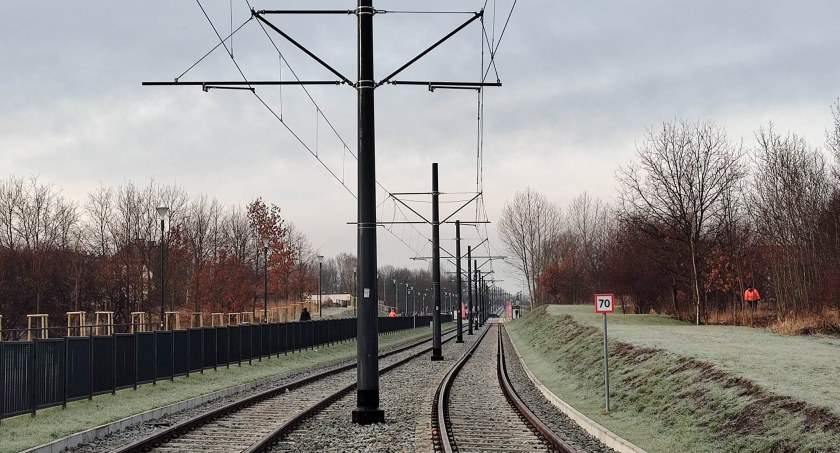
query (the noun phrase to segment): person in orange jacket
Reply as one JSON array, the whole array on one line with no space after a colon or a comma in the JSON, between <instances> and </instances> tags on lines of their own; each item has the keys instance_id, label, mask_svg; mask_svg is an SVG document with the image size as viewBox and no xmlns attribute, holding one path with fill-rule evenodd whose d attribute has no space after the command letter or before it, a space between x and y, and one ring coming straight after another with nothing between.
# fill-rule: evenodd
<instances>
[{"instance_id":1,"label":"person in orange jacket","mask_svg":"<svg viewBox=\"0 0 840 453\"><path fill-rule=\"evenodd\" d=\"M760 301L760 296L758 290L752 287L754 286L750 283L744 294L744 298L745 302L750 310L755 310L759 301Z\"/></svg>"},{"instance_id":2,"label":"person in orange jacket","mask_svg":"<svg viewBox=\"0 0 840 453\"><path fill-rule=\"evenodd\" d=\"M389 314L389 317L392 318L397 317L397 316L396 312L392 309Z\"/></svg>"}]
</instances>

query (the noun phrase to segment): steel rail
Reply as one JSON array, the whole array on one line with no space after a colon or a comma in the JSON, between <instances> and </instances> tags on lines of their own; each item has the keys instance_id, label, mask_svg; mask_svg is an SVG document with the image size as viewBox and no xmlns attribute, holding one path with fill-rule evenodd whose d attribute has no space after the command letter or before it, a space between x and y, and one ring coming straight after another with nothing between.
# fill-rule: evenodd
<instances>
[{"instance_id":1,"label":"steel rail","mask_svg":"<svg viewBox=\"0 0 840 453\"><path fill-rule=\"evenodd\" d=\"M336 374L353 369L357 366L356 362L347 365L337 366L279 387L258 393L181 422L118 449L111 451L117 453L133 453L146 451L155 448L168 441L193 430L225 415L239 411L265 400ZM432 341L431 337L421 341L415 342L379 355L380 358L391 356ZM445 333L451 333L456 329L451 329ZM431 347L423 351L430 351Z\"/></svg>"},{"instance_id":2,"label":"steel rail","mask_svg":"<svg viewBox=\"0 0 840 453\"><path fill-rule=\"evenodd\" d=\"M467 352L461 358L446 375L439 386L435 394L432 415L433 439L434 446L436 451L441 449L448 453L458 451L455 445L454 436L449 426L448 419L448 403L450 391L455 378L463 367L472 356L489 330L485 328L481 335Z\"/></svg>"},{"instance_id":3,"label":"steel rail","mask_svg":"<svg viewBox=\"0 0 840 453\"><path fill-rule=\"evenodd\" d=\"M508 401L530 427L539 435L540 439L548 444L557 451L564 453L579 453L579 451L571 446L564 440L558 436L535 415L520 398L511 384L507 373L504 352L502 331L503 327L500 323L498 334L497 375L502 390Z\"/></svg>"},{"instance_id":4,"label":"steel rail","mask_svg":"<svg viewBox=\"0 0 840 453\"><path fill-rule=\"evenodd\" d=\"M315 416L323 409L339 399L345 396L356 388L357 383L352 383L340 389L322 400L317 402L298 414L253 445L244 451L244 453L256 453L270 450L289 433L295 429L304 421ZM413 354L412 355L383 368L379 372L380 376L421 356L433 350L433 348L429 347ZM454 335L441 342L444 343L450 341L455 337ZM454 332L453 328L446 333Z\"/></svg>"}]
</instances>

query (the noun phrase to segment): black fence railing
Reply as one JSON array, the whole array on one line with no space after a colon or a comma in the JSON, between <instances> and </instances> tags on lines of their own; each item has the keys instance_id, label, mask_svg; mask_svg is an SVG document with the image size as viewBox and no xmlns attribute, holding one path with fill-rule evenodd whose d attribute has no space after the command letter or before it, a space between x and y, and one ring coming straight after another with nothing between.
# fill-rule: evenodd
<instances>
[{"instance_id":1,"label":"black fence railing","mask_svg":"<svg viewBox=\"0 0 840 453\"><path fill-rule=\"evenodd\" d=\"M0 419L28 413L34 414L39 409L66 404L70 401L83 399L145 384L224 366L228 367L322 345L350 340L356 337L356 318L303 322L242 325L221 327L192 328L185 330L127 333L104 336L69 337L28 341L0 342ZM413 317L378 318L378 330L380 334L429 325L432 316L418 316L415 321ZM451 315L443 315L442 321L451 322Z\"/></svg>"}]
</instances>

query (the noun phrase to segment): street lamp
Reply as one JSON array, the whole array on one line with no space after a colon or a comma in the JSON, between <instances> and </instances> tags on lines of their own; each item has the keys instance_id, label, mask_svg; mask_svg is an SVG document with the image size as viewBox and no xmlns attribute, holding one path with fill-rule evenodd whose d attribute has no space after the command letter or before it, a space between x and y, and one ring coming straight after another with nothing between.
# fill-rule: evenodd
<instances>
[{"instance_id":1,"label":"street lamp","mask_svg":"<svg viewBox=\"0 0 840 453\"><path fill-rule=\"evenodd\" d=\"M408 310L408 301L409 287L408 283L405 283L406 290L405 297L405 305L406 313Z\"/></svg>"},{"instance_id":2,"label":"street lamp","mask_svg":"<svg viewBox=\"0 0 840 453\"><path fill-rule=\"evenodd\" d=\"M160 330L163 330L164 326L165 310L164 302L165 298L165 283L164 274L165 270L164 259L164 244L165 220L169 213L169 208L165 206L158 206L156 210L160 220L160 225L161 233L159 250L160 248L160 293L161 297L160 316Z\"/></svg>"},{"instance_id":3,"label":"street lamp","mask_svg":"<svg viewBox=\"0 0 840 453\"><path fill-rule=\"evenodd\" d=\"M264 324L268 322L267 309L268 290L267 285L267 255L269 243L269 237L263 237L262 242L263 242L264 256L264 313L263 322Z\"/></svg>"},{"instance_id":4,"label":"street lamp","mask_svg":"<svg viewBox=\"0 0 840 453\"><path fill-rule=\"evenodd\" d=\"M413 287L411 288L412 292L412 311L415 316L416 316L416 299L417 291L415 291Z\"/></svg>"},{"instance_id":5,"label":"street lamp","mask_svg":"<svg viewBox=\"0 0 840 453\"><path fill-rule=\"evenodd\" d=\"M322 280L322 259L325 257L321 255L317 255L319 262L319 287L318 302L318 306L319 318L322 318L322 305L321 301L322 293L322 288L321 284Z\"/></svg>"},{"instance_id":6,"label":"street lamp","mask_svg":"<svg viewBox=\"0 0 840 453\"><path fill-rule=\"evenodd\" d=\"M394 282L395 290L395 310L399 315L398 302L397 281L396 279L392 279L393 284Z\"/></svg>"}]
</instances>

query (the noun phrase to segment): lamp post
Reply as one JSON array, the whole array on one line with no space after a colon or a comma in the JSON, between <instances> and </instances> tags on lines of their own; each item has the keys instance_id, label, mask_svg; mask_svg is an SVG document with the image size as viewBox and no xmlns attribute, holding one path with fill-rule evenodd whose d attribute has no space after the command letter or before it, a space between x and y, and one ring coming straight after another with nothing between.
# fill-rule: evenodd
<instances>
[{"instance_id":1,"label":"lamp post","mask_svg":"<svg viewBox=\"0 0 840 453\"><path fill-rule=\"evenodd\" d=\"M398 303L397 279L392 279L393 284L394 282L395 290L395 310L399 316Z\"/></svg>"},{"instance_id":2,"label":"lamp post","mask_svg":"<svg viewBox=\"0 0 840 453\"><path fill-rule=\"evenodd\" d=\"M408 312L408 301L409 287L408 283L406 283L404 284L406 289L405 294L405 311Z\"/></svg>"},{"instance_id":3,"label":"lamp post","mask_svg":"<svg viewBox=\"0 0 840 453\"><path fill-rule=\"evenodd\" d=\"M321 255L317 255L319 262L319 285L318 302L318 306L319 318L323 318L322 311L322 305L321 301L322 295L322 259L325 258Z\"/></svg>"},{"instance_id":4,"label":"lamp post","mask_svg":"<svg viewBox=\"0 0 840 453\"><path fill-rule=\"evenodd\" d=\"M165 222L169 212L169 208L165 206L158 206L156 210L160 220L160 230L161 232L159 250L160 248L160 305L160 330L163 330L165 317L165 307L164 303L165 299L165 283L164 274L165 270L164 257L164 244Z\"/></svg>"},{"instance_id":5,"label":"lamp post","mask_svg":"<svg viewBox=\"0 0 840 453\"><path fill-rule=\"evenodd\" d=\"M264 324L268 322L267 309L268 291L267 264L267 255L269 243L269 238L265 236L262 240L263 244L264 256L264 311L263 322Z\"/></svg>"}]
</instances>

